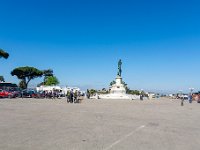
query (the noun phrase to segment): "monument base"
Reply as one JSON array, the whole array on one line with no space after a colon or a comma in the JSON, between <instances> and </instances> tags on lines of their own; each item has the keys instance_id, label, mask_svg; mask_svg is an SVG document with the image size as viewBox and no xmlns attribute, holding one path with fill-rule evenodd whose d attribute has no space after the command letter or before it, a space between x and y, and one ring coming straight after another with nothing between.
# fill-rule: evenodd
<instances>
[{"instance_id":1,"label":"monument base","mask_svg":"<svg viewBox=\"0 0 200 150\"><path fill-rule=\"evenodd\" d=\"M100 100L101 99L105 99L118 100L135 100L141 98L138 96L126 94L107 94L103 95L104 94L98 96Z\"/></svg>"},{"instance_id":2,"label":"monument base","mask_svg":"<svg viewBox=\"0 0 200 150\"><path fill-rule=\"evenodd\" d=\"M122 81L122 77L121 76L117 76L115 82L116 83L112 85L110 92L110 94L102 94L97 97L100 99L110 99L117 100L121 99L128 100L139 99L139 97L138 96L126 94L126 90L125 86Z\"/></svg>"}]
</instances>

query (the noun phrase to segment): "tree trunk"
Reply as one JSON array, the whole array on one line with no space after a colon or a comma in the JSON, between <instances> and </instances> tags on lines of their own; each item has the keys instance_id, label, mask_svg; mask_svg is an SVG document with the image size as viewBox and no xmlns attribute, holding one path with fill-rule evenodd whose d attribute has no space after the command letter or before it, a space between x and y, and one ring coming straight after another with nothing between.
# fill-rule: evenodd
<instances>
[{"instance_id":1,"label":"tree trunk","mask_svg":"<svg viewBox=\"0 0 200 150\"><path fill-rule=\"evenodd\" d=\"M26 83L26 90L28 87L28 85L31 80L32 79L28 79L28 81L24 83Z\"/></svg>"}]
</instances>

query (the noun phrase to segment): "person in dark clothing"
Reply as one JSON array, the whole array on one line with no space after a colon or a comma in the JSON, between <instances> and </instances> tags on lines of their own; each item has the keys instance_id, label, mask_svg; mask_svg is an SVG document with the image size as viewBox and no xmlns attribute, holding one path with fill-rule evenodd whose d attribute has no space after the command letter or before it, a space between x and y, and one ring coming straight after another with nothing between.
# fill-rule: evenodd
<instances>
[{"instance_id":1,"label":"person in dark clothing","mask_svg":"<svg viewBox=\"0 0 200 150\"><path fill-rule=\"evenodd\" d=\"M181 106L184 106L184 98L182 96L181 101Z\"/></svg>"},{"instance_id":2,"label":"person in dark clothing","mask_svg":"<svg viewBox=\"0 0 200 150\"><path fill-rule=\"evenodd\" d=\"M192 103L192 94L190 94L189 97L189 103Z\"/></svg>"},{"instance_id":3,"label":"person in dark clothing","mask_svg":"<svg viewBox=\"0 0 200 150\"><path fill-rule=\"evenodd\" d=\"M67 91L66 98L67 96L67 101L69 104L70 100L70 91Z\"/></svg>"},{"instance_id":4,"label":"person in dark clothing","mask_svg":"<svg viewBox=\"0 0 200 150\"><path fill-rule=\"evenodd\" d=\"M140 98L141 102L143 99L143 95L141 93Z\"/></svg>"},{"instance_id":5,"label":"person in dark clothing","mask_svg":"<svg viewBox=\"0 0 200 150\"><path fill-rule=\"evenodd\" d=\"M73 94L73 90L71 90L70 93L70 103L73 103L73 98L74 98Z\"/></svg>"}]
</instances>

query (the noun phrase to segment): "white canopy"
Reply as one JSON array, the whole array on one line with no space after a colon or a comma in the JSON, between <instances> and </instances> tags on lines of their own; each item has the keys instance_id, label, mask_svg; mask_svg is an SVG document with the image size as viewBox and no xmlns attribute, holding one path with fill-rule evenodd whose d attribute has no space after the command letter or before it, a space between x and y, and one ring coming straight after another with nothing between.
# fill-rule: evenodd
<instances>
[{"instance_id":1,"label":"white canopy","mask_svg":"<svg viewBox=\"0 0 200 150\"><path fill-rule=\"evenodd\" d=\"M39 91L49 91L58 90L62 90L60 86L39 86L41 87L37 87L36 90Z\"/></svg>"}]
</instances>

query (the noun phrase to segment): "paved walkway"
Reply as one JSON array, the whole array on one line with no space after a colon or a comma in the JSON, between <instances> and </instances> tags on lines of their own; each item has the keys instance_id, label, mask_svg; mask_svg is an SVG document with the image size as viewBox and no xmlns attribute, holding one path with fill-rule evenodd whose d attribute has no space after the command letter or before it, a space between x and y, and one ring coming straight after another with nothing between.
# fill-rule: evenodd
<instances>
[{"instance_id":1,"label":"paved walkway","mask_svg":"<svg viewBox=\"0 0 200 150\"><path fill-rule=\"evenodd\" d=\"M4 100L0 99L0 149L3 150L82 150L151 150L199 150L200 146L200 104L195 103L191 104L186 103L184 107L180 107L180 101L174 100L135 101L109 100L86 100L81 104L68 104L63 100L32 100L28 99L20 100L15 99L11 100Z\"/></svg>"}]
</instances>

